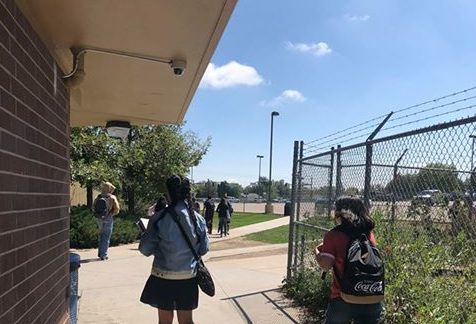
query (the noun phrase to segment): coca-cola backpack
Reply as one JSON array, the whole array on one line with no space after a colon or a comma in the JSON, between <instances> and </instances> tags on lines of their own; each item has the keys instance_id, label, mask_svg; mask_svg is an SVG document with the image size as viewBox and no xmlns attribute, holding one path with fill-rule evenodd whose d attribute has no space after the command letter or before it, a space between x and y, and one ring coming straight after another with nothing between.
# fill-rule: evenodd
<instances>
[{"instance_id":1,"label":"coca-cola backpack","mask_svg":"<svg viewBox=\"0 0 476 324\"><path fill-rule=\"evenodd\" d=\"M384 278L384 264L379 251L370 241L366 234L361 234L357 236L348 234L338 226L336 229L345 233L351 238L349 245L346 251L346 256L344 264L344 271L341 277L334 272L341 287L341 298L346 302L356 304L371 304L381 302L384 298L384 289L385 285Z\"/></svg>"}]
</instances>

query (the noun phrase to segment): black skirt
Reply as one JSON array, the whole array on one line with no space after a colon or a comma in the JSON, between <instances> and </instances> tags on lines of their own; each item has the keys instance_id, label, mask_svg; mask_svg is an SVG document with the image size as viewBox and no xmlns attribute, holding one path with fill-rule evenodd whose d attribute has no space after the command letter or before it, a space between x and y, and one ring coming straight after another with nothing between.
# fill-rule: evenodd
<instances>
[{"instance_id":1,"label":"black skirt","mask_svg":"<svg viewBox=\"0 0 476 324\"><path fill-rule=\"evenodd\" d=\"M170 280L164 279L151 275L148 279L143 290L140 300L141 302L163 310L192 310L198 308L198 286L195 278L182 280Z\"/></svg>"}]
</instances>

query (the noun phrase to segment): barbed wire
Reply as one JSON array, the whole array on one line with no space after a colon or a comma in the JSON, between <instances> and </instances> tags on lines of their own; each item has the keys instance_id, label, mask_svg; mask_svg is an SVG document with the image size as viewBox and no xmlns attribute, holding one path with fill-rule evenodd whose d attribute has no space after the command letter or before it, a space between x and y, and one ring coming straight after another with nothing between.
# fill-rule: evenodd
<instances>
[{"instance_id":1,"label":"barbed wire","mask_svg":"<svg viewBox=\"0 0 476 324\"><path fill-rule=\"evenodd\" d=\"M476 104L464 107L434 115L419 119L402 123L389 127L383 128L380 132L391 130L396 128L403 127L408 125L417 123L435 118L443 116L449 114L462 111L471 109L476 107ZM325 145L311 149L309 148L305 151L307 154L316 153L322 150L329 150L329 145ZM358 135L339 142L339 146L340 145L346 144L362 137L362 133Z\"/></svg>"},{"instance_id":2,"label":"barbed wire","mask_svg":"<svg viewBox=\"0 0 476 324\"><path fill-rule=\"evenodd\" d=\"M385 114L366 121L353 126L349 127L345 129L334 133L315 140L308 142L304 144L305 146L330 137L336 135L340 134L347 131L367 124L373 121L380 120L384 117L388 115L386 114Z\"/></svg>"},{"instance_id":3,"label":"barbed wire","mask_svg":"<svg viewBox=\"0 0 476 324\"><path fill-rule=\"evenodd\" d=\"M329 143L337 144L338 139L340 145L350 142L361 137L369 132L363 132L371 129L375 129L380 123L376 123L336 137L335 136L356 128L365 125L377 120L381 121L383 117L387 116L389 114L385 114L371 119L353 126L312 141L304 144L304 149L306 153L313 153L325 149L329 149ZM388 121L387 125L395 122L399 120L403 120L409 118L432 111L474 99L476 99L476 95L472 96L424 109L413 113L400 116L395 118L396 115L404 112L452 97L467 93L476 89L476 85L469 88L417 104L413 105L394 111L392 118ZM473 107L470 106L449 111L424 118L399 124L391 127L384 128L383 130L388 130L407 125L416 123L441 116L441 115L462 111ZM355 134L360 134L352 137L349 137Z\"/></svg>"},{"instance_id":4,"label":"barbed wire","mask_svg":"<svg viewBox=\"0 0 476 324\"><path fill-rule=\"evenodd\" d=\"M476 107L476 104L460 108L450 111L430 116L413 121L411 121L392 126L391 127L383 128L382 131L389 130L408 125L435 118L439 117L453 113L462 111L470 109Z\"/></svg>"},{"instance_id":5,"label":"barbed wire","mask_svg":"<svg viewBox=\"0 0 476 324\"><path fill-rule=\"evenodd\" d=\"M354 131L345 135L342 135L338 137L334 138L324 142L309 146L303 150L306 150L304 151L313 150L316 146L320 145L321 146L327 143L331 143L334 142L339 139L347 137L354 134L362 132L366 130L373 129L381 123L379 122L380 123L373 124L364 128ZM358 137L362 136L362 134L358 136ZM327 146L328 145L324 146L327 147ZM367 133L369 132L364 132Z\"/></svg>"}]
</instances>

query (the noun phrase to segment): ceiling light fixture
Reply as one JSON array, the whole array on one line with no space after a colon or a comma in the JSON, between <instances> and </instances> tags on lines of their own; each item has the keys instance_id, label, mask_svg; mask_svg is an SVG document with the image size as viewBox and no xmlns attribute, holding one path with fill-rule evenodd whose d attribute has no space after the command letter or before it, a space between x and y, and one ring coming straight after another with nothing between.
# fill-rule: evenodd
<instances>
[{"instance_id":1,"label":"ceiling light fixture","mask_svg":"<svg viewBox=\"0 0 476 324\"><path fill-rule=\"evenodd\" d=\"M111 137L123 139L127 138L130 132L131 126L131 124L127 121L108 121L106 124L106 129L109 136Z\"/></svg>"}]
</instances>

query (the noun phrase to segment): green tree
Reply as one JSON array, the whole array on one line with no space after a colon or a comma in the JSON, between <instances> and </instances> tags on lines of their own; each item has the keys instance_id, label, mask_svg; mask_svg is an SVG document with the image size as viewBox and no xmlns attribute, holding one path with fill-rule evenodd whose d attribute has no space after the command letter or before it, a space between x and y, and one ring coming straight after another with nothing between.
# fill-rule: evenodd
<instances>
[{"instance_id":1,"label":"green tree","mask_svg":"<svg viewBox=\"0 0 476 324\"><path fill-rule=\"evenodd\" d=\"M116 156L117 147L114 142L110 139L103 129L99 127L85 127L81 128L72 128L70 138L71 176L71 180L78 183L87 190L87 206L92 209L93 197L93 188L99 186L101 182L108 181L116 183L118 178L117 165L117 154Z\"/></svg>"},{"instance_id":2,"label":"green tree","mask_svg":"<svg viewBox=\"0 0 476 324\"><path fill-rule=\"evenodd\" d=\"M418 173L417 184L420 190L429 189L438 189L444 192L460 191L464 188L462 181L458 177L455 166L451 165L447 165L442 163L430 163L422 170Z\"/></svg>"},{"instance_id":3,"label":"green tree","mask_svg":"<svg viewBox=\"0 0 476 324\"><path fill-rule=\"evenodd\" d=\"M186 175L191 167L198 165L201 159L208 149L210 144L210 138L202 141L192 132L184 132L181 126L169 125L149 126L136 126L132 128L129 138L123 141L111 138L100 127L73 128L71 135L71 173L73 181L77 181L88 190L88 206L92 206L92 188L107 180L119 185L128 206L129 211L135 212L137 207L141 208L155 200L161 193L165 192L165 179L172 174Z\"/></svg>"},{"instance_id":4,"label":"green tree","mask_svg":"<svg viewBox=\"0 0 476 324\"><path fill-rule=\"evenodd\" d=\"M149 126L133 127L130 138L120 145L118 164L121 171L121 179L123 184L124 194L130 212L135 212L137 207L142 208L147 204L156 199L161 193L165 192L165 181L171 174L186 175L192 166L197 166L210 146L210 138L200 141L194 133L183 131L181 126L169 125Z\"/></svg>"},{"instance_id":5,"label":"green tree","mask_svg":"<svg viewBox=\"0 0 476 324\"><path fill-rule=\"evenodd\" d=\"M423 190L430 189L437 189L443 192L456 192L464 190L464 184L458 177L455 166L441 163L429 163L416 174L408 174L398 175L385 186L385 192L392 193L397 197L403 199L409 199L411 198Z\"/></svg>"},{"instance_id":6,"label":"green tree","mask_svg":"<svg viewBox=\"0 0 476 324\"><path fill-rule=\"evenodd\" d=\"M243 189L241 185L237 183L228 183L227 181L223 181L218 184L217 189L217 193L218 197L223 197L227 196L238 197L243 193Z\"/></svg>"},{"instance_id":7,"label":"green tree","mask_svg":"<svg viewBox=\"0 0 476 324\"><path fill-rule=\"evenodd\" d=\"M198 197L206 197L210 195L210 196L215 197L217 196L217 183L208 179L209 180L200 182L194 184L194 188L195 194Z\"/></svg>"},{"instance_id":8,"label":"green tree","mask_svg":"<svg viewBox=\"0 0 476 324\"><path fill-rule=\"evenodd\" d=\"M275 187L275 190L278 197L286 199L290 199L291 193L291 185L283 180L278 180L280 181L273 181L273 182L272 186Z\"/></svg>"},{"instance_id":9,"label":"green tree","mask_svg":"<svg viewBox=\"0 0 476 324\"><path fill-rule=\"evenodd\" d=\"M349 187L344 190L343 195L348 196L350 196L359 195L360 191L358 188L354 187Z\"/></svg>"}]
</instances>

